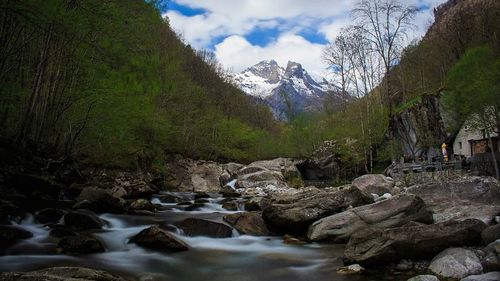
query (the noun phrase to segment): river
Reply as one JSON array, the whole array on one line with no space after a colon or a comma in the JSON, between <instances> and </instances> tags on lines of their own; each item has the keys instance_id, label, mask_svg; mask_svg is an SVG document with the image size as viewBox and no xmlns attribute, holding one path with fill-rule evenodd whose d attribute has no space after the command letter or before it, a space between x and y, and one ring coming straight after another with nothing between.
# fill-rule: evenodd
<instances>
[{"instance_id":1,"label":"river","mask_svg":"<svg viewBox=\"0 0 500 281\"><path fill-rule=\"evenodd\" d=\"M5 255L0 257L0 271L27 271L56 266L83 266L102 269L128 277L141 280L212 281L251 281L256 280L291 281L307 280L332 281L407 280L399 276L383 276L375 272L366 272L361 275L342 275L335 272L342 264L343 245L325 244L290 245L283 243L282 237L260 237L240 235L235 231L232 238L186 237L179 232L175 234L190 246L190 250L178 253L163 253L142 248L127 241L143 229L156 224L171 224L190 217L202 218L221 222L224 215L238 212L222 209L222 198L211 194L210 202L200 209L193 211L185 211L175 204L162 202L157 195L151 201L162 206L162 211L150 216L103 214L99 217L108 223L103 229L91 232L105 244L106 252L97 254L83 255L65 255L57 251L57 239L49 236L50 228L34 222L33 217L29 216L16 225L32 232L34 236L27 240L23 240L5 251Z\"/></svg>"}]
</instances>

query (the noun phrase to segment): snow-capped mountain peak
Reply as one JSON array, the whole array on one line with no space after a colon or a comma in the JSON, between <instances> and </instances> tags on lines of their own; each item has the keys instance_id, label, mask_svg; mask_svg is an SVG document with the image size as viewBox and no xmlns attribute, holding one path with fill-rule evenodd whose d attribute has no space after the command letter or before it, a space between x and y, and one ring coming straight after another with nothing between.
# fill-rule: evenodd
<instances>
[{"instance_id":1,"label":"snow-capped mountain peak","mask_svg":"<svg viewBox=\"0 0 500 281\"><path fill-rule=\"evenodd\" d=\"M324 79L317 81L304 69L300 63L288 61L286 68L281 67L275 60L266 60L258 63L233 76L234 79L243 91L250 95L263 99L271 106L276 116L281 119L290 118L283 115L290 115L289 112L285 114L283 111L291 111L290 104L292 101L293 109L296 113L304 111L313 111L322 109L322 102L323 98L327 92L332 92L336 88Z\"/></svg>"}]
</instances>

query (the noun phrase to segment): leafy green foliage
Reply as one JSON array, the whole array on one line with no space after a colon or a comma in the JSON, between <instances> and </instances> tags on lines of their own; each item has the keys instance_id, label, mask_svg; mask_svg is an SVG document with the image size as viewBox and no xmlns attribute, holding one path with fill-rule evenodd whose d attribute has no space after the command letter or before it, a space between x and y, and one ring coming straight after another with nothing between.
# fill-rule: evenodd
<instances>
[{"instance_id":1,"label":"leafy green foliage","mask_svg":"<svg viewBox=\"0 0 500 281\"><path fill-rule=\"evenodd\" d=\"M483 129L497 126L498 117L500 106L500 57L494 54L493 50L487 46L472 48L467 51L450 71L447 78L448 90L443 97L443 102L447 109L454 116L458 126L468 119L474 114L482 120ZM485 122L492 124L484 124Z\"/></svg>"}]
</instances>

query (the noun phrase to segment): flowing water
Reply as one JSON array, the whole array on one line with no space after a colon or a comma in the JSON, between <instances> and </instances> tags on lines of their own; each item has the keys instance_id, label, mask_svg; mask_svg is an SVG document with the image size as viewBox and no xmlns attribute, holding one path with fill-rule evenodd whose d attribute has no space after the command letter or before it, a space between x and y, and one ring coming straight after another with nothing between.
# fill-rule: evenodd
<instances>
[{"instance_id":1,"label":"flowing water","mask_svg":"<svg viewBox=\"0 0 500 281\"><path fill-rule=\"evenodd\" d=\"M102 269L141 280L212 281L246 281L261 280L286 281L305 280L354 281L387 280L371 273L360 275L341 275L336 273L336 269L342 265L343 246L327 244L290 245L284 244L281 237L258 237L239 235L236 231L231 238L186 237L179 233L175 234L191 247L189 251L177 253L164 253L145 249L128 242L129 238L151 225L160 224L171 224L189 217L203 218L215 221L222 221L223 216L234 212L223 209L221 203L222 198L213 198L202 208L195 211L184 211L174 204L164 203L158 198L153 198L153 203L162 205L164 210L152 216L121 215L105 214L99 216L108 223L102 230L92 232L106 245L106 252L88 255L66 255L58 252L56 239L49 236L49 228L34 222L32 217L27 218L17 225L35 234L32 238L18 243L7 250L4 256L0 256L0 271L27 271L56 266L84 266Z\"/></svg>"}]
</instances>

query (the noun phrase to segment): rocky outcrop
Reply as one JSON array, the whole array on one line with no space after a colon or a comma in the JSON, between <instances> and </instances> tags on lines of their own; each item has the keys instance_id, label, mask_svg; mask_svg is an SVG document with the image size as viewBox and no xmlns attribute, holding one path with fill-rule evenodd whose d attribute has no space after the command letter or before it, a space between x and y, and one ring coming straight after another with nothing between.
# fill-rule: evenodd
<instances>
[{"instance_id":1,"label":"rocky outcrop","mask_svg":"<svg viewBox=\"0 0 500 281\"><path fill-rule=\"evenodd\" d=\"M431 262L429 266L429 270L435 274L444 278L450 278L459 279L463 278L467 276L481 273L483 269L481 263L479 259L473 251L461 248L450 248L445 250L436 256Z\"/></svg>"},{"instance_id":2,"label":"rocky outcrop","mask_svg":"<svg viewBox=\"0 0 500 281\"><path fill-rule=\"evenodd\" d=\"M389 134L391 138L398 141L402 148L405 159L430 159L439 155L439 149L431 147L430 143L434 144L446 142L448 137L444 123L441 115L438 95L423 95L420 100L407 102L400 111L395 113L391 118L389 122Z\"/></svg>"},{"instance_id":3,"label":"rocky outcrop","mask_svg":"<svg viewBox=\"0 0 500 281\"><path fill-rule=\"evenodd\" d=\"M125 281L127 280L104 271L89 268L77 267L54 267L41 270L29 272L5 272L0 274L0 280L7 281L63 281L67 280L76 281Z\"/></svg>"},{"instance_id":4,"label":"rocky outcrop","mask_svg":"<svg viewBox=\"0 0 500 281\"><path fill-rule=\"evenodd\" d=\"M325 141L318 149L314 151L311 157L299 164L297 166L304 179L309 180L330 180L335 178L339 170L340 165L340 161L338 156L335 152L337 149L337 143L334 141Z\"/></svg>"},{"instance_id":5,"label":"rocky outcrop","mask_svg":"<svg viewBox=\"0 0 500 281\"><path fill-rule=\"evenodd\" d=\"M235 179L237 179L236 184L236 188L250 189L255 188L264 188L268 186L273 186L277 188L286 188L290 187L297 188L303 186L303 182L300 173L295 165L297 162L288 158L277 158L277 159L253 162L247 166L240 169L236 172Z\"/></svg>"},{"instance_id":6,"label":"rocky outcrop","mask_svg":"<svg viewBox=\"0 0 500 281\"><path fill-rule=\"evenodd\" d=\"M357 188L351 187L351 188L335 192L329 192L314 188L309 188L295 194L287 195L276 194L261 201L261 205L263 212L263 218L271 229L280 232L295 234L305 234L309 226L314 222L320 219L345 210L350 207L355 207L374 202L369 198L365 197Z\"/></svg>"},{"instance_id":7,"label":"rocky outcrop","mask_svg":"<svg viewBox=\"0 0 500 281\"><path fill-rule=\"evenodd\" d=\"M479 244L481 243L481 239L480 235L486 226L483 222L475 219L468 219L461 221L450 221L429 225L415 225L386 229L382 230L373 228L357 233L351 237L346 247L344 254L344 260L348 263L373 264L381 264L398 261L407 258L411 259L416 258L428 258L449 247Z\"/></svg>"},{"instance_id":8,"label":"rocky outcrop","mask_svg":"<svg viewBox=\"0 0 500 281\"><path fill-rule=\"evenodd\" d=\"M216 238L226 238L232 236L232 228L222 223L212 221L203 219L195 218L189 218L175 224L179 228L182 230L185 235L190 236L206 236Z\"/></svg>"},{"instance_id":9,"label":"rocky outcrop","mask_svg":"<svg viewBox=\"0 0 500 281\"><path fill-rule=\"evenodd\" d=\"M387 193L394 194L394 181L392 178L379 174L369 174L356 178L351 184L356 187L366 196L370 196L374 194L381 196Z\"/></svg>"},{"instance_id":10,"label":"rocky outcrop","mask_svg":"<svg viewBox=\"0 0 500 281\"><path fill-rule=\"evenodd\" d=\"M493 178L481 177L466 177L463 178L435 183L417 185L407 189L408 193L414 194L422 198L426 204L434 213L434 221L441 222L453 219L477 218L489 225L500 212L500 185L498 181Z\"/></svg>"},{"instance_id":11,"label":"rocky outcrop","mask_svg":"<svg viewBox=\"0 0 500 281\"><path fill-rule=\"evenodd\" d=\"M86 254L104 252L105 250L104 246L95 236L89 235L77 234L79 235L74 235L65 237L59 241L58 245L64 253L77 254Z\"/></svg>"},{"instance_id":12,"label":"rocky outcrop","mask_svg":"<svg viewBox=\"0 0 500 281\"><path fill-rule=\"evenodd\" d=\"M367 228L373 227L381 229L400 226L404 225L412 221L427 223L432 223L432 215L427 209L422 199L414 195L408 194L402 194L376 203L355 208L324 218L313 223L308 230L308 238L314 241L324 240L328 239L338 243L343 243L347 242L350 236L358 232L362 232Z\"/></svg>"},{"instance_id":13,"label":"rocky outcrop","mask_svg":"<svg viewBox=\"0 0 500 281\"><path fill-rule=\"evenodd\" d=\"M260 213L254 212L242 212L244 213L239 213L228 215L224 217L224 221L228 222L230 224L241 234L251 235L256 236L268 236L272 234L268 229Z\"/></svg>"},{"instance_id":14,"label":"rocky outcrop","mask_svg":"<svg viewBox=\"0 0 500 281\"><path fill-rule=\"evenodd\" d=\"M189 249L188 245L184 242L176 237L172 234L162 229L157 226L153 226L143 230L129 240L131 243L135 243L140 246L154 250L160 251L171 252L176 252L185 251Z\"/></svg>"}]
</instances>

